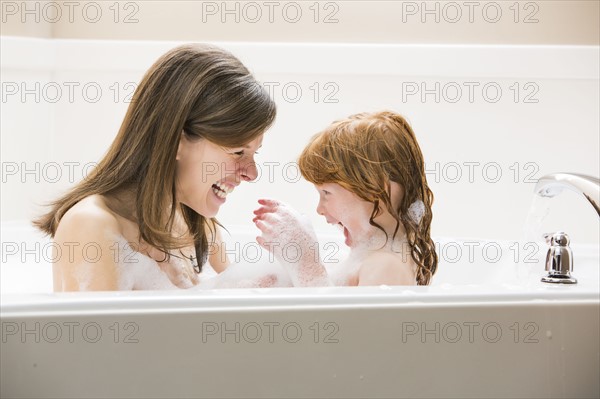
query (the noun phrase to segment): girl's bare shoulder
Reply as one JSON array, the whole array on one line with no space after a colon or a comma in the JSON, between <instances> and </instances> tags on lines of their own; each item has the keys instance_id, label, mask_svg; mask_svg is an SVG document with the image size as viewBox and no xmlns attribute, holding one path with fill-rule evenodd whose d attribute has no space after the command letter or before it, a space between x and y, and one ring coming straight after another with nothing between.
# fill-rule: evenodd
<instances>
[{"instance_id":1,"label":"girl's bare shoulder","mask_svg":"<svg viewBox=\"0 0 600 399\"><path fill-rule=\"evenodd\" d=\"M416 285L416 266L410 255L388 251L371 251L364 259L361 263L358 275L359 285Z\"/></svg>"}]
</instances>

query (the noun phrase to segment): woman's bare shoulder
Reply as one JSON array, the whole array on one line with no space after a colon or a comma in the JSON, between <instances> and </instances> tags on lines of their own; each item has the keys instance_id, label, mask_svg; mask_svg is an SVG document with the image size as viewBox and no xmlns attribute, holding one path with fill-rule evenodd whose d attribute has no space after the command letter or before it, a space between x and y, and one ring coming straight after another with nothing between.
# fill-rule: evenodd
<instances>
[{"instance_id":1,"label":"woman's bare shoulder","mask_svg":"<svg viewBox=\"0 0 600 399\"><path fill-rule=\"evenodd\" d=\"M121 227L117 215L109 209L103 197L99 195L93 195L85 198L76 204L64 214L58 226L55 239L62 236L71 237L77 236L86 238L103 236L104 237L121 235Z\"/></svg>"},{"instance_id":2,"label":"woman's bare shoulder","mask_svg":"<svg viewBox=\"0 0 600 399\"><path fill-rule=\"evenodd\" d=\"M84 198L65 213L58 226L54 239L57 251L60 250L60 254L54 263L55 269L55 291L106 290L119 290L119 281L115 258L115 254L121 239L121 228L117 217L106 205L101 196L94 195Z\"/></svg>"}]
</instances>

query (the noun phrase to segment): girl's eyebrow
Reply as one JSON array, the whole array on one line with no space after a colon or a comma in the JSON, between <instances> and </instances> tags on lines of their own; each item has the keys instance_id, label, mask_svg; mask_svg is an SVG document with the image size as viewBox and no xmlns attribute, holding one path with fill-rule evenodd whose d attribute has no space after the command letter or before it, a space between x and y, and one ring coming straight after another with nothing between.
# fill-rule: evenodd
<instances>
[{"instance_id":1,"label":"girl's eyebrow","mask_svg":"<svg viewBox=\"0 0 600 399\"><path fill-rule=\"evenodd\" d=\"M248 145L247 145L242 148L249 149L250 149L250 146ZM257 149L261 148L262 146L262 144L258 146Z\"/></svg>"}]
</instances>

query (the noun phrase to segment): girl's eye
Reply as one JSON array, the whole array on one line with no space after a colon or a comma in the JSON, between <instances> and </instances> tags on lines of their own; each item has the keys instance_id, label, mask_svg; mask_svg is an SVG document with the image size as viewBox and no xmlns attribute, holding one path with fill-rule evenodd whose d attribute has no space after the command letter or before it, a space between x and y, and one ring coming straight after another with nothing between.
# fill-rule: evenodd
<instances>
[{"instance_id":1,"label":"girl's eye","mask_svg":"<svg viewBox=\"0 0 600 399\"><path fill-rule=\"evenodd\" d=\"M322 190L323 194L325 195L329 195L330 193L330 192L326 190Z\"/></svg>"}]
</instances>

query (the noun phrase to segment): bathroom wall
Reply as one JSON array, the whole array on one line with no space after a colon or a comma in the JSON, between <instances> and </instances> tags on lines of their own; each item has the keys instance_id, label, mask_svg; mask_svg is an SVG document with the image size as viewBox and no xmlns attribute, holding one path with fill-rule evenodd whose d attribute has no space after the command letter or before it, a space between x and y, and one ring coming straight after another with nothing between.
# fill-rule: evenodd
<instances>
[{"instance_id":1,"label":"bathroom wall","mask_svg":"<svg viewBox=\"0 0 600 399\"><path fill-rule=\"evenodd\" d=\"M180 42L197 41L217 42L239 55L271 92L279 107L277 123L267 135L259 159L263 174L258 182L239 188L224 206L220 218L228 225L248 225L258 197L270 196L287 200L311 216L319 228L330 229L315 215L316 197L311 186L296 179L295 159L309 137L333 120L355 112L388 108L403 113L412 123L426 155L428 178L435 195L433 234L439 235L513 239L527 238L522 229L532 204L536 210L530 220L549 214L535 232L565 229L576 242L598 242L598 218L587 204L570 191L552 200L532 202L534 181L544 174L565 171L599 175L599 99L598 85L599 3L591 1L483 2L177 2L155 1L129 2L1 2L2 139L2 222L29 219L41 211L41 206L82 178L107 149L117 131L136 83L158 55Z\"/></svg>"},{"instance_id":2,"label":"bathroom wall","mask_svg":"<svg viewBox=\"0 0 600 399\"><path fill-rule=\"evenodd\" d=\"M598 44L600 39L599 22L599 3L595 1L430 1L165 1L57 1L2 1L2 35L85 39L221 41L388 43L558 44Z\"/></svg>"},{"instance_id":3,"label":"bathroom wall","mask_svg":"<svg viewBox=\"0 0 600 399\"><path fill-rule=\"evenodd\" d=\"M317 196L311 185L299 180L294 162L309 137L332 121L355 112L391 109L404 113L412 124L425 154L428 179L435 195L433 235L506 239L531 239L522 232L531 205L535 180L545 174L566 170L598 176L599 153L599 52L596 46L442 46L225 43L221 45L237 54L269 89L278 105L277 122L267 134L258 158L262 173L256 183L242 185L229 197L218 218L227 226L251 225L252 212L259 197L272 197L287 201L310 216L318 229L333 232L315 212ZM96 41L1 38L1 66L3 93L1 122L2 136L2 222L29 219L42 210L38 205L47 202L85 176L104 153L117 132L135 85L154 60L177 42ZM566 192L553 200L535 202L539 215L549 204L547 221L538 231L566 230L576 243L598 243L598 217L589 205L574 193Z\"/></svg>"}]
</instances>

